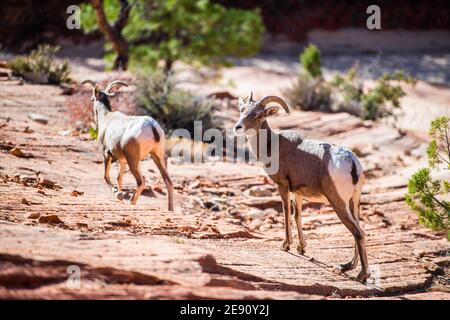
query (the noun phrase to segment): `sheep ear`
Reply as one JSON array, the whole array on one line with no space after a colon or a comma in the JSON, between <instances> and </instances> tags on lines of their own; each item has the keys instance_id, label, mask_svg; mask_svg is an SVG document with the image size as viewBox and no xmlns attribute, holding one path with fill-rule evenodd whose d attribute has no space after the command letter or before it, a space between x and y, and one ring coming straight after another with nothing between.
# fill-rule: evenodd
<instances>
[{"instance_id":1,"label":"sheep ear","mask_svg":"<svg viewBox=\"0 0 450 320\"><path fill-rule=\"evenodd\" d=\"M267 117L275 114L279 111L279 107L277 106L273 106L266 108L264 111L265 116Z\"/></svg>"},{"instance_id":2,"label":"sheep ear","mask_svg":"<svg viewBox=\"0 0 450 320\"><path fill-rule=\"evenodd\" d=\"M96 84L93 88L93 96L98 100L100 96L100 91L97 85Z\"/></svg>"}]
</instances>

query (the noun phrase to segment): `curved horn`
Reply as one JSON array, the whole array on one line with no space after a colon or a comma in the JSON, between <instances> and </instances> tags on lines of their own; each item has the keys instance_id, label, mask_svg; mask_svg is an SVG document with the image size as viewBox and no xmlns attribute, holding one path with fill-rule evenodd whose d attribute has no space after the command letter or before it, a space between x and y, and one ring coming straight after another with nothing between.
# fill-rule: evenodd
<instances>
[{"instance_id":1,"label":"curved horn","mask_svg":"<svg viewBox=\"0 0 450 320\"><path fill-rule=\"evenodd\" d=\"M96 85L96 83L94 81L87 79L83 81L82 80L81 85L87 84L91 84L94 88Z\"/></svg>"},{"instance_id":2,"label":"curved horn","mask_svg":"<svg viewBox=\"0 0 450 320\"><path fill-rule=\"evenodd\" d=\"M264 107L268 104L272 102L277 103L285 109L286 113L290 113L288 105L286 104L284 100L276 96L266 96L266 97L262 99L257 103L260 105Z\"/></svg>"},{"instance_id":3,"label":"curved horn","mask_svg":"<svg viewBox=\"0 0 450 320\"><path fill-rule=\"evenodd\" d=\"M106 94L110 94L110 91L116 86L126 86L127 88L128 84L125 82L120 80L116 80L109 83L104 91Z\"/></svg>"},{"instance_id":4,"label":"curved horn","mask_svg":"<svg viewBox=\"0 0 450 320\"><path fill-rule=\"evenodd\" d=\"M94 95L97 99L98 98L98 94L100 89L99 88L98 84L91 80L87 79L83 81L82 80L81 85L86 84L91 84L93 88L92 91L93 97Z\"/></svg>"}]
</instances>

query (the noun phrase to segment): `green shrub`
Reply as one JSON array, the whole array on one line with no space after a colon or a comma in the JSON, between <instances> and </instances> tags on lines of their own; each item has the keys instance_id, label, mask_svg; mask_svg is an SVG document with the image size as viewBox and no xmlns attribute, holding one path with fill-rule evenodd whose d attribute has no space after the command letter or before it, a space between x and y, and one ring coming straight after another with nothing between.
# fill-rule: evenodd
<instances>
[{"instance_id":1,"label":"green shrub","mask_svg":"<svg viewBox=\"0 0 450 320\"><path fill-rule=\"evenodd\" d=\"M309 75L315 78L317 77L321 77L322 76L321 65L321 61L320 50L315 45L311 44L309 46L304 49L300 56L300 61L302 65Z\"/></svg>"},{"instance_id":2,"label":"green shrub","mask_svg":"<svg viewBox=\"0 0 450 320\"><path fill-rule=\"evenodd\" d=\"M283 95L285 96L288 103L295 108L298 108L305 111L309 111L313 110L320 111L330 111L331 95L331 89L329 85L320 78L312 78L308 73L301 73L291 87L288 88L283 91Z\"/></svg>"},{"instance_id":3,"label":"green shrub","mask_svg":"<svg viewBox=\"0 0 450 320\"><path fill-rule=\"evenodd\" d=\"M360 84L355 81L357 74L357 70L353 67L343 76L337 74L330 83L343 97L343 102L338 108L356 115L365 120L376 120L385 117L394 115L394 109L400 108L400 98L406 94L398 82L402 82L414 85L416 80L402 71L397 71L390 73L386 73L375 81L375 87L368 89L365 93ZM360 105L357 110L348 107L351 103Z\"/></svg>"},{"instance_id":4,"label":"green shrub","mask_svg":"<svg viewBox=\"0 0 450 320\"><path fill-rule=\"evenodd\" d=\"M358 70L353 67L345 75L337 75L330 81L324 80L322 76L321 63L321 54L317 46L311 44L303 50L300 56L300 61L305 71L300 73L297 79L292 86L286 89L283 93L289 103L293 106L298 107L302 110L313 110L329 112L345 111L358 116L365 120L374 120L389 116L395 116L394 110L400 107L400 99L405 93L399 83L402 82L414 85L416 81L415 79L401 71L396 71L391 73L387 73L377 79L374 87L364 91L362 86L362 82L358 80Z\"/></svg>"},{"instance_id":5,"label":"green shrub","mask_svg":"<svg viewBox=\"0 0 450 320\"><path fill-rule=\"evenodd\" d=\"M89 135L92 140L97 140L98 138L98 128L90 127L88 131Z\"/></svg>"},{"instance_id":6,"label":"green shrub","mask_svg":"<svg viewBox=\"0 0 450 320\"><path fill-rule=\"evenodd\" d=\"M166 132L170 134L173 130L181 128L186 129L190 132L192 137L194 133L194 121L201 121L203 130L215 127L216 123L214 116L214 100L205 98L196 97L189 92L176 87L176 82L172 74L159 71L154 73L151 77L147 77L141 76L138 82L136 101L138 106L146 110L147 113L158 121Z\"/></svg>"},{"instance_id":7,"label":"green shrub","mask_svg":"<svg viewBox=\"0 0 450 320\"><path fill-rule=\"evenodd\" d=\"M446 166L449 171L450 169L450 129L449 125L450 117L442 116L434 120L431 124L429 134L433 138L428 147L427 152L430 167L436 167L442 165Z\"/></svg>"},{"instance_id":8,"label":"green shrub","mask_svg":"<svg viewBox=\"0 0 450 320\"><path fill-rule=\"evenodd\" d=\"M431 123L430 134L433 139L427 149L429 168L423 168L412 175L408 183L408 192L406 195L406 202L412 209L418 213L420 223L434 230L442 230L446 231L448 240L450 240L450 204L449 200L450 186L450 182L446 180L433 179L431 175L431 169L443 166L443 170L447 171L448 175L450 168L450 117L443 116L436 119Z\"/></svg>"},{"instance_id":9,"label":"green shrub","mask_svg":"<svg viewBox=\"0 0 450 320\"><path fill-rule=\"evenodd\" d=\"M344 75L338 75L340 74L335 75L333 79L328 83L343 94L344 102L355 101L360 101L362 97L363 93L361 86L355 84L355 80L357 73L356 68L352 68Z\"/></svg>"},{"instance_id":10,"label":"green shrub","mask_svg":"<svg viewBox=\"0 0 450 320\"><path fill-rule=\"evenodd\" d=\"M70 72L68 62L58 63L55 59L55 54L59 51L60 47L44 44L38 46L38 48L34 50L27 56L18 57L8 62L8 67L11 68L14 74L21 76L27 80L37 83L50 84L57 84L70 81L69 76Z\"/></svg>"},{"instance_id":11,"label":"green shrub","mask_svg":"<svg viewBox=\"0 0 450 320\"><path fill-rule=\"evenodd\" d=\"M331 87L326 83L322 77L320 52L317 46L311 44L303 50L303 51L300 55L300 63L302 64L304 71L300 72L299 76L292 86L284 90L283 94L286 98L289 104L302 110L330 111L331 97Z\"/></svg>"}]
</instances>

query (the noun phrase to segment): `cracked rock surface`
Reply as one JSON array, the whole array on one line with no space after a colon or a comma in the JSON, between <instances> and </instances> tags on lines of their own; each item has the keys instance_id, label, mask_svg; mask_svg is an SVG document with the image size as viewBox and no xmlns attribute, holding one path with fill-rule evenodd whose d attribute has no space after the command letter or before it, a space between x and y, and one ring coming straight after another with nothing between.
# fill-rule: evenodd
<instances>
[{"instance_id":1,"label":"cracked rock surface","mask_svg":"<svg viewBox=\"0 0 450 320\"><path fill-rule=\"evenodd\" d=\"M64 96L58 87L23 84L10 80L0 84L0 298L29 299L100 299L107 298L130 299L312 299L365 298L450 299L449 279L450 249L443 233L433 232L419 225L417 217L403 202L409 175L425 163L424 142L412 134L401 134L396 130L381 124L367 123L345 113L295 112L269 120L274 127L301 131L309 135L353 148L359 154L367 176L362 198L361 223L367 234L367 251L373 274L365 286L355 280L360 267L343 275L334 271L333 266L351 259L354 240L329 206L312 203L303 203L303 224L307 245L305 255L298 255L295 249L298 239L293 227L294 242L289 253L279 249L284 231L280 200L275 187L257 165L223 162L199 164L171 163L169 169L175 184L175 213L166 211L165 186L154 164L148 159L142 163L141 169L147 179L147 187L136 206L116 201L104 182L102 159L95 142L82 135L59 134L68 128L65 121ZM28 113L39 113L49 121L45 124L28 119ZM128 172L124 178L124 188L132 192L135 182ZM15 146L33 157L17 157L9 153ZM80 282L71 282L72 270L79 270ZM117 167L113 166L112 178L116 176ZM230 109L230 118L238 115Z\"/></svg>"}]
</instances>

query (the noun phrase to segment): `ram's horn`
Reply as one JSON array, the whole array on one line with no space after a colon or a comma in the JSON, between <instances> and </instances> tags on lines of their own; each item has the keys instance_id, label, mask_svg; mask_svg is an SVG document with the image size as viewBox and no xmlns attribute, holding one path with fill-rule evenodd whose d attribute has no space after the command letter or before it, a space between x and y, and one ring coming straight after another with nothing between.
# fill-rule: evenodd
<instances>
[{"instance_id":1,"label":"ram's horn","mask_svg":"<svg viewBox=\"0 0 450 320\"><path fill-rule=\"evenodd\" d=\"M98 84L91 80L87 79L83 81L82 80L81 85L86 84L91 84L93 86L92 93L96 98L98 98L100 89L99 88Z\"/></svg>"},{"instance_id":2,"label":"ram's horn","mask_svg":"<svg viewBox=\"0 0 450 320\"><path fill-rule=\"evenodd\" d=\"M128 84L125 82L120 80L116 80L109 83L104 91L107 94L111 94L111 92L110 92L114 87L119 86L126 86L127 88Z\"/></svg>"},{"instance_id":3,"label":"ram's horn","mask_svg":"<svg viewBox=\"0 0 450 320\"><path fill-rule=\"evenodd\" d=\"M288 113L290 112L289 109L288 105L286 104L284 100L279 97L275 96L266 96L265 98L261 99L258 103L259 106L260 104L263 108L264 107L268 104L273 102L276 103L277 103L284 108L284 110Z\"/></svg>"},{"instance_id":4,"label":"ram's horn","mask_svg":"<svg viewBox=\"0 0 450 320\"><path fill-rule=\"evenodd\" d=\"M91 84L94 88L96 85L96 83L94 81L87 79L83 81L82 80L81 85L87 84Z\"/></svg>"}]
</instances>

